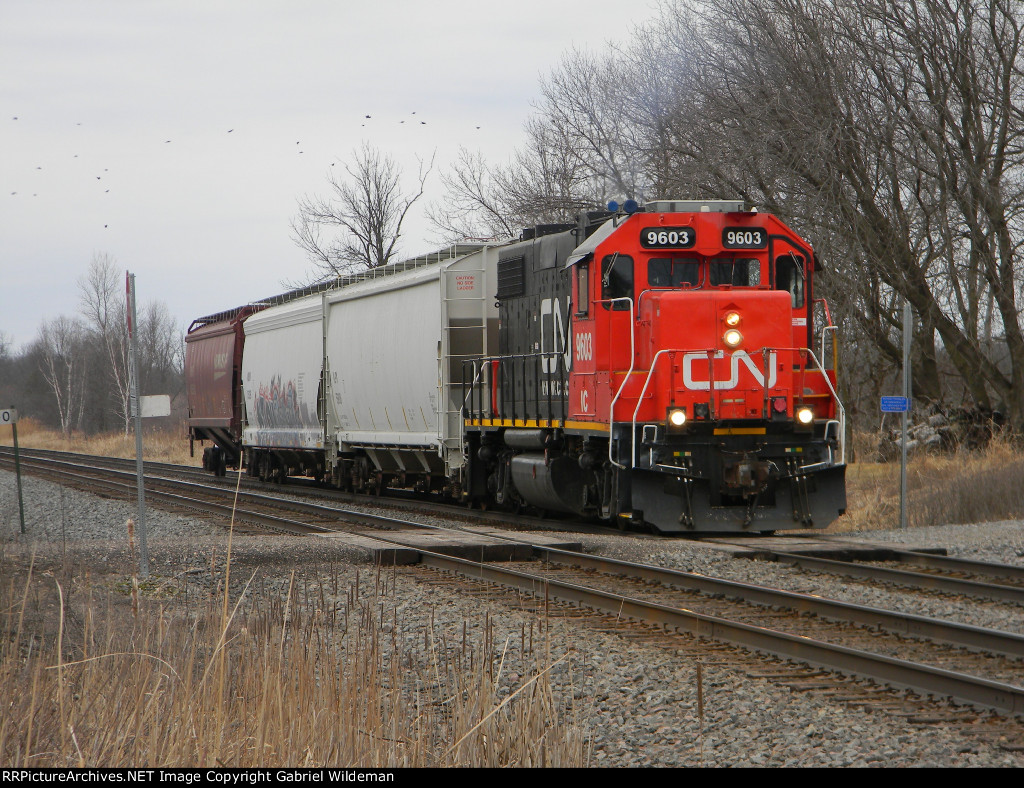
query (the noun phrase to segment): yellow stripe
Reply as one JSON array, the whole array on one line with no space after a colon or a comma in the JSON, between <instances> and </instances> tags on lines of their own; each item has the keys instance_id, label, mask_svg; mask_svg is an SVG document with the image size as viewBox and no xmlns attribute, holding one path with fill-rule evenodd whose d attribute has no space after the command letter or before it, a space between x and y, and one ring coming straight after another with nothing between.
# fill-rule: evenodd
<instances>
[{"instance_id":1,"label":"yellow stripe","mask_svg":"<svg viewBox=\"0 0 1024 788\"><path fill-rule=\"evenodd\" d=\"M601 423L574 421L561 422L560 420L532 419L525 420L519 419L464 419L464 425L468 427L493 427L516 428L557 428L562 427L566 429L585 430L608 432L608 425Z\"/></svg>"},{"instance_id":2,"label":"yellow stripe","mask_svg":"<svg viewBox=\"0 0 1024 788\"><path fill-rule=\"evenodd\" d=\"M556 428L562 425L559 420L535 419L517 419L513 420L496 418L497 419L464 419L465 426L511 427L520 428Z\"/></svg>"},{"instance_id":3,"label":"yellow stripe","mask_svg":"<svg viewBox=\"0 0 1024 788\"><path fill-rule=\"evenodd\" d=\"M713 434L716 435L762 435L766 434L766 428L752 428L716 428Z\"/></svg>"},{"instance_id":4,"label":"yellow stripe","mask_svg":"<svg viewBox=\"0 0 1024 788\"><path fill-rule=\"evenodd\" d=\"M609 429L608 425L603 423L571 421L566 421L564 426L567 429L586 430L593 431L598 431L607 433Z\"/></svg>"}]
</instances>

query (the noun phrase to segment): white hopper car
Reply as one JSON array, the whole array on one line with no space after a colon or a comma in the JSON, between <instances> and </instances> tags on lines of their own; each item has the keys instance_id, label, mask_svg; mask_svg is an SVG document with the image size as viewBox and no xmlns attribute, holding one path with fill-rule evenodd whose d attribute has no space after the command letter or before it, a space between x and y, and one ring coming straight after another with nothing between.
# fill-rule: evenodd
<instances>
[{"instance_id":1,"label":"white hopper car","mask_svg":"<svg viewBox=\"0 0 1024 788\"><path fill-rule=\"evenodd\" d=\"M497 353L497 310L495 302L497 250L473 244L462 244L400 266L408 270L383 269L351 283L266 308L246 319L242 379L246 418L242 439L249 474L280 482L290 475L306 475L346 489L379 492L389 484L453 492L463 462L462 397L462 360Z\"/></svg>"}]
</instances>

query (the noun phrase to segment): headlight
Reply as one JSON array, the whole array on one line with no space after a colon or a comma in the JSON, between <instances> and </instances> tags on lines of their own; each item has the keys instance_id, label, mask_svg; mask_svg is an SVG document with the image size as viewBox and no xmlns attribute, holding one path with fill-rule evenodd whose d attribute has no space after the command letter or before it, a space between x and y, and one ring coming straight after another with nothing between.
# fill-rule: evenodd
<instances>
[{"instance_id":1,"label":"headlight","mask_svg":"<svg viewBox=\"0 0 1024 788\"><path fill-rule=\"evenodd\" d=\"M733 311L729 311L726 315L724 319L725 325L731 328L737 327L740 323L740 313Z\"/></svg>"},{"instance_id":2,"label":"headlight","mask_svg":"<svg viewBox=\"0 0 1024 788\"><path fill-rule=\"evenodd\" d=\"M812 423L814 416L813 410L809 407L804 406L796 409L796 419L799 424L806 426Z\"/></svg>"},{"instance_id":3,"label":"headlight","mask_svg":"<svg viewBox=\"0 0 1024 788\"><path fill-rule=\"evenodd\" d=\"M742 334L737 329L731 328L724 333L723 340L727 346L734 348L737 347L742 341Z\"/></svg>"},{"instance_id":4,"label":"headlight","mask_svg":"<svg viewBox=\"0 0 1024 788\"><path fill-rule=\"evenodd\" d=\"M687 415L685 409L681 408L674 408L669 410L667 419L670 427L679 429L684 426L687 419Z\"/></svg>"}]
</instances>

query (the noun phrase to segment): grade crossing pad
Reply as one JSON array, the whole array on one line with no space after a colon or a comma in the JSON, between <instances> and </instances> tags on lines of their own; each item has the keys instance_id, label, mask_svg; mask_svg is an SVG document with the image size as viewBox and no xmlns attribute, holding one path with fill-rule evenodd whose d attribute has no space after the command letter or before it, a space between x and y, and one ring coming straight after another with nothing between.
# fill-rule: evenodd
<instances>
[{"instance_id":1,"label":"grade crossing pad","mask_svg":"<svg viewBox=\"0 0 1024 788\"><path fill-rule=\"evenodd\" d=\"M367 552L371 562L386 565L419 563L421 550L475 561L525 561L533 558L532 545L572 551L582 550L582 544L564 537L541 534L524 535L521 541L508 541L519 538L499 529L479 528L472 531L406 531L382 532L380 539L363 534L338 533L325 533L317 535Z\"/></svg>"}]
</instances>

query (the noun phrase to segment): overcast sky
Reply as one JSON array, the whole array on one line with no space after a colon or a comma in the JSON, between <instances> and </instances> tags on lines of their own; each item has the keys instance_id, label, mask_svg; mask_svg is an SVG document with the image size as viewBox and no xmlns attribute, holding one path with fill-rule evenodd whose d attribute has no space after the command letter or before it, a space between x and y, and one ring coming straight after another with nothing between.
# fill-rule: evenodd
<instances>
[{"instance_id":1,"label":"overcast sky","mask_svg":"<svg viewBox=\"0 0 1024 788\"><path fill-rule=\"evenodd\" d=\"M624 42L635 25L655 16L654 0L565 2L534 0L507 2L309 0L226 2L211 0L0 0L0 328L18 348L34 339L41 321L78 312L78 282L95 253L110 254L121 268L136 273L138 303L161 299L180 323L284 290L281 282L303 278L310 266L289 235L298 197L324 192L331 163L345 160L366 140L396 157L413 176L417 161L438 154L423 204L442 195L437 175L464 145L502 163L522 141L522 126L539 94L538 82L573 46L597 51L611 42ZM437 247L421 210L405 232L402 249L408 257Z\"/></svg>"}]
</instances>

